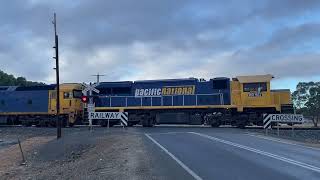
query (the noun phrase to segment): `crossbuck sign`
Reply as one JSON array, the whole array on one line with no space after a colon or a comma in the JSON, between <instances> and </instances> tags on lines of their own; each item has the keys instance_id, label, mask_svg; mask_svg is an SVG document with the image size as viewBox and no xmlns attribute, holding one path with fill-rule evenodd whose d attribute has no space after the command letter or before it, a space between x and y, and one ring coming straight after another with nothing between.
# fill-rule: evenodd
<instances>
[{"instance_id":1,"label":"crossbuck sign","mask_svg":"<svg viewBox=\"0 0 320 180\"><path fill-rule=\"evenodd\" d=\"M85 88L86 89L82 90L82 93L85 95L87 95L88 90L89 92L90 97L92 95L92 91L96 92L97 93L101 92L99 90L95 88L98 84L88 85L84 83L83 84Z\"/></svg>"},{"instance_id":2,"label":"crossbuck sign","mask_svg":"<svg viewBox=\"0 0 320 180\"><path fill-rule=\"evenodd\" d=\"M271 122L288 123L303 123L304 121L303 115L299 114L264 114L263 117L263 127L266 128L271 128Z\"/></svg>"}]
</instances>

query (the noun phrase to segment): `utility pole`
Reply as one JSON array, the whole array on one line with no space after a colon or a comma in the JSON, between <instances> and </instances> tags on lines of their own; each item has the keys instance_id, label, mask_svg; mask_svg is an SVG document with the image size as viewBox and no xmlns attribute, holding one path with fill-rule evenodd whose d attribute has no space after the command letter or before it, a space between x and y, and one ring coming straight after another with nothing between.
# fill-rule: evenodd
<instances>
[{"instance_id":1,"label":"utility pole","mask_svg":"<svg viewBox=\"0 0 320 180\"><path fill-rule=\"evenodd\" d=\"M57 135L57 139L61 138L61 121L59 117L60 115L60 95L59 78L59 54L58 37L56 27L56 13L54 13L54 18L53 22L52 22L54 26L55 42L55 46L53 47L55 50L55 57L53 57L56 61L56 67L54 68L56 71L56 106L56 117Z\"/></svg>"},{"instance_id":2,"label":"utility pole","mask_svg":"<svg viewBox=\"0 0 320 180\"><path fill-rule=\"evenodd\" d=\"M102 76L106 76L98 73L96 75L92 75L92 76L96 76L97 78L97 82L95 83L99 84L100 80L101 75Z\"/></svg>"}]
</instances>

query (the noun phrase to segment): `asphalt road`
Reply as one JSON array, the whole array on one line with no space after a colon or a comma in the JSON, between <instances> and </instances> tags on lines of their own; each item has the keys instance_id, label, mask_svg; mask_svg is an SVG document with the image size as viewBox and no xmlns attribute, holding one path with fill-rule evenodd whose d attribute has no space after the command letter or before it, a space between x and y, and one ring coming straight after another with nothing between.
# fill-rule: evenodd
<instances>
[{"instance_id":1,"label":"asphalt road","mask_svg":"<svg viewBox=\"0 0 320 180\"><path fill-rule=\"evenodd\" d=\"M131 127L124 129L119 127L111 128L94 127L93 131L89 131L87 127L64 128L62 137L58 142L55 138L56 129L52 128L20 127L10 127L0 129L2 148L0 148L0 179L118 179L138 179L147 180L152 179L175 180L179 179L188 180L197 179L220 180L224 179L265 180L320 179L320 148L310 147L302 143L268 137L252 133L252 131L230 128L222 128L179 126L166 127L162 126L153 128ZM10 165L20 162L20 151L17 145L13 146L2 143L13 142L17 137L21 138L28 165L24 167ZM47 137L54 137L51 141L41 143L34 149L30 147L38 140ZM5 165L4 160L9 163L1 169L1 165ZM6 148L14 150L13 153ZM5 175L1 177L1 172ZM15 159L9 158L18 157Z\"/></svg>"},{"instance_id":2,"label":"asphalt road","mask_svg":"<svg viewBox=\"0 0 320 180\"><path fill-rule=\"evenodd\" d=\"M155 128L138 128L129 130L129 132L133 131L145 136L145 143L149 152L153 154L153 169L160 174L164 174L165 179L237 179L255 180L257 179L280 180L305 179L309 180L316 179L320 179L320 149L299 145L283 140L276 140L248 134L243 130L227 128L220 128L216 129L208 128L185 128L163 127Z\"/></svg>"}]
</instances>

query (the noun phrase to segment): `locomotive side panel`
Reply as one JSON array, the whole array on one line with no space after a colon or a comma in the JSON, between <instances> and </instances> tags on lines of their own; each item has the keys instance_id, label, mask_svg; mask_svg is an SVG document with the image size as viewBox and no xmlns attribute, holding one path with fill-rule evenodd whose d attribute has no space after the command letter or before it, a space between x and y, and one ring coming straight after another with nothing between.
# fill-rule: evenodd
<instances>
[{"instance_id":1,"label":"locomotive side panel","mask_svg":"<svg viewBox=\"0 0 320 180\"><path fill-rule=\"evenodd\" d=\"M0 112L5 113L37 113L39 112L44 113L48 113L48 90L42 90L40 91L36 91L36 93L33 91L10 91L0 92Z\"/></svg>"},{"instance_id":2,"label":"locomotive side panel","mask_svg":"<svg viewBox=\"0 0 320 180\"><path fill-rule=\"evenodd\" d=\"M175 106L188 106L221 105L230 105L230 83L228 77L223 79L206 81L207 82L200 82L196 79L186 80L180 80L138 81L129 86L123 88L123 82L113 83L103 83L97 87L102 93L99 94L99 98L95 98L95 103L97 107L141 107L150 106L154 107ZM118 88L116 84L122 85ZM120 91L124 93L115 93Z\"/></svg>"}]
</instances>

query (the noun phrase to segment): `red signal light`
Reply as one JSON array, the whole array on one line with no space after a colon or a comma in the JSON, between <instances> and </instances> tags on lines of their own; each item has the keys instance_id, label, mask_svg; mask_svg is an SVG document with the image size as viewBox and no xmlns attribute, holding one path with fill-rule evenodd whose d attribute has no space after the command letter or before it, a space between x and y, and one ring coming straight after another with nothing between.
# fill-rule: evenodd
<instances>
[{"instance_id":1,"label":"red signal light","mask_svg":"<svg viewBox=\"0 0 320 180\"><path fill-rule=\"evenodd\" d=\"M87 96L83 96L82 95L81 100L83 103L87 103L88 101L88 97Z\"/></svg>"}]
</instances>

